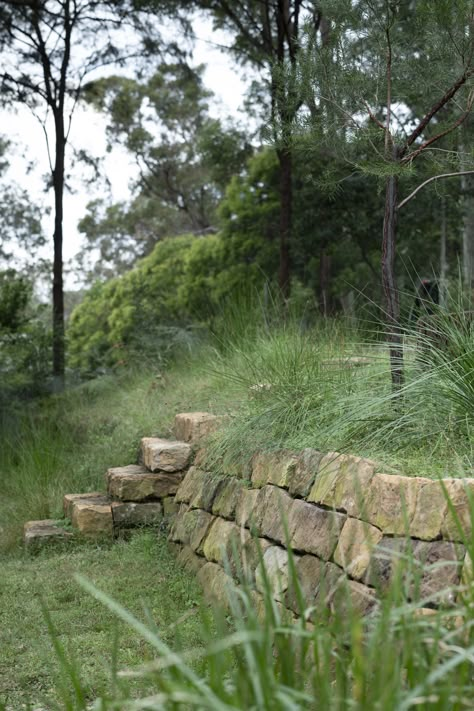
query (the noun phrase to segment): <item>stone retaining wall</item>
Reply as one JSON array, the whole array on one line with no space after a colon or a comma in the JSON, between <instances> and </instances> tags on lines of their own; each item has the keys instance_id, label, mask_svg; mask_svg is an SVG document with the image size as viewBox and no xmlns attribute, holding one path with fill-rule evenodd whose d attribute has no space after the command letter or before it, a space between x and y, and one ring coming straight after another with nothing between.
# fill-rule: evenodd
<instances>
[{"instance_id":1,"label":"stone retaining wall","mask_svg":"<svg viewBox=\"0 0 474 711\"><path fill-rule=\"evenodd\" d=\"M307 448L301 452L285 451L255 454L251 462L250 483L235 477L219 476L195 465L189 469L176 493L175 500L179 507L169 538L179 546L179 558L196 572L205 589L223 602L229 585L244 574L258 592L263 592L266 581L261 568L264 563L275 601L297 614L299 607L289 584L288 543L292 551L305 602L308 607L333 604L339 589L348 592L353 607L365 615L376 604L377 592L387 587L404 560L420 573L406 578L407 596L433 608L454 602L452 590L471 569L464 544L471 539L470 499L474 496L474 479L445 479L441 482L422 477L407 477L382 473L374 462L354 456L332 452L324 454ZM182 429L181 418L193 415L177 415L176 430ZM188 423L188 440L193 442L192 423ZM196 461L205 461L201 451Z\"/></svg>"}]
</instances>

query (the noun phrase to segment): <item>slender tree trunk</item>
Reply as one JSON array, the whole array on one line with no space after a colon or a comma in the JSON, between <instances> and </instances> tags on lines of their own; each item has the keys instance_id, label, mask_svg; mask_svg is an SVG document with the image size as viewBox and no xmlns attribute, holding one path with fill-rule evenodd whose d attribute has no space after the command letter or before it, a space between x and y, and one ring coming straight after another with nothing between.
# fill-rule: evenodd
<instances>
[{"instance_id":1,"label":"slender tree trunk","mask_svg":"<svg viewBox=\"0 0 474 711\"><path fill-rule=\"evenodd\" d=\"M64 120L62 114L55 116L56 145L55 164L53 174L53 182L55 205L55 217L53 241L54 245L53 278L53 387L56 392L64 389L65 379L65 337L64 312L63 263L63 200L64 188L65 140Z\"/></svg>"},{"instance_id":2,"label":"slender tree trunk","mask_svg":"<svg viewBox=\"0 0 474 711\"><path fill-rule=\"evenodd\" d=\"M463 280L466 291L471 294L474 288L474 176L462 176L463 210L462 238L463 258Z\"/></svg>"},{"instance_id":3,"label":"slender tree trunk","mask_svg":"<svg viewBox=\"0 0 474 711\"><path fill-rule=\"evenodd\" d=\"M279 234L279 260L278 283L283 298L287 300L290 294L290 247L292 216L292 158L291 149L287 148L283 148L278 153L280 168L280 211Z\"/></svg>"},{"instance_id":4,"label":"slender tree trunk","mask_svg":"<svg viewBox=\"0 0 474 711\"><path fill-rule=\"evenodd\" d=\"M394 175L389 177L386 182L386 193L383 229L382 256L381 264L382 268L382 282L385 298L385 307L388 332L391 378L394 391L399 390L403 384L404 377L403 370L403 348L400 321L399 295L396 280L395 267L397 223L398 177ZM393 156L397 158L397 152L395 147Z\"/></svg>"}]
</instances>

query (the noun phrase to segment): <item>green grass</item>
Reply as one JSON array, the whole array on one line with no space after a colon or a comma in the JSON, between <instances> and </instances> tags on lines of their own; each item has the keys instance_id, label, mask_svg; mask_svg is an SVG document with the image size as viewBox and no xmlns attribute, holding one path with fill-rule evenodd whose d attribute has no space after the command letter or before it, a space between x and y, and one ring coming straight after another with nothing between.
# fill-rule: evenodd
<instances>
[{"instance_id":1,"label":"green grass","mask_svg":"<svg viewBox=\"0 0 474 711\"><path fill-rule=\"evenodd\" d=\"M135 534L131 540L107 544L77 546L62 552L45 551L36 557L25 555L16 559L0 560L0 701L13 711L18 711L28 702L43 706L44 697L58 697L50 691L58 686L59 665L42 608L46 607L59 639L69 658L74 660L88 700L111 691L111 670L114 662L120 667L144 664L153 658L151 647L138 635L80 587L74 576L79 573L142 619L155 626L162 638L178 649L199 646L201 642L201 620L194 612L202 597L196 583L176 565L174 557L167 547L165 536L155 533ZM117 660L113 660L114 639L117 634ZM127 687L133 695L133 684Z\"/></svg>"}]
</instances>

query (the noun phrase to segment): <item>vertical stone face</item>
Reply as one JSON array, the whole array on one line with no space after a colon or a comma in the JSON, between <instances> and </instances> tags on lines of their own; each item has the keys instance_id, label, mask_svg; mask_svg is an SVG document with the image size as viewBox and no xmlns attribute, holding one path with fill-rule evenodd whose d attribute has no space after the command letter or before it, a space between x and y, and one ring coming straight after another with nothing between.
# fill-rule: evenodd
<instances>
[{"instance_id":1,"label":"vertical stone face","mask_svg":"<svg viewBox=\"0 0 474 711\"><path fill-rule=\"evenodd\" d=\"M174 427L174 433L177 440L195 444L205 438L216 430L222 419L210 413L202 412L194 412L192 413L180 413L175 416Z\"/></svg>"},{"instance_id":2,"label":"vertical stone face","mask_svg":"<svg viewBox=\"0 0 474 711\"><path fill-rule=\"evenodd\" d=\"M314 505L300 500L294 500L289 508L288 523L290 538L290 543L293 549L314 554L326 561L330 559L336 547L340 533L346 519L346 515L322 509Z\"/></svg>"},{"instance_id":3,"label":"vertical stone face","mask_svg":"<svg viewBox=\"0 0 474 711\"><path fill-rule=\"evenodd\" d=\"M296 466L297 461L297 457L296 453L289 450L281 450L274 452L260 452L254 455L252 459L252 472L251 479L253 487L260 487L268 483L284 488L288 488Z\"/></svg>"},{"instance_id":4,"label":"vertical stone face","mask_svg":"<svg viewBox=\"0 0 474 711\"><path fill-rule=\"evenodd\" d=\"M258 591L264 593L267 588L266 579L268 583L268 588L275 600L283 603L290 583L289 576L289 568L288 555L287 551L278 546L271 546L265 552L262 563L257 567L256 574L256 586ZM299 560L299 556L294 556L295 563Z\"/></svg>"},{"instance_id":5,"label":"vertical stone face","mask_svg":"<svg viewBox=\"0 0 474 711\"><path fill-rule=\"evenodd\" d=\"M412 518L409 523L409 534L414 537L425 540L433 540L441 537L441 531L443 523L445 519L448 505L447 501L447 497L440 482L423 478L418 479L419 484L414 513Z\"/></svg>"},{"instance_id":6,"label":"vertical stone face","mask_svg":"<svg viewBox=\"0 0 474 711\"><path fill-rule=\"evenodd\" d=\"M474 513L474 479L447 479L443 481L449 502L446 508L445 514L441 528L443 538L454 541L469 541L471 537L472 527L472 520Z\"/></svg>"},{"instance_id":7,"label":"vertical stone face","mask_svg":"<svg viewBox=\"0 0 474 711\"><path fill-rule=\"evenodd\" d=\"M183 506L178 513L174 520L170 535L170 540L176 542L188 545L196 552L202 553L202 544L214 520L213 516L207 512L198 509L188 510L186 506Z\"/></svg>"},{"instance_id":8,"label":"vertical stone face","mask_svg":"<svg viewBox=\"0 0 474 711\"><path fill-rule=\"evenodd\" d=\"M158 438L152 438L146 437L141 440L141 444L142 456L145 467L152 472L162 471L169 472L176 472L181 471L187 467L190 461L192 453L191 446L185 442L177 441L171 441Z\"/></svg>"},{"instance_id":9,"label":"vertical stone face","mask_svg":"<svg viewBox=\"0 0 474 711\"><path fill-rule=\"evenodd\" d=\"M321 459L315 481L307 498L309 502L317 503L344 511L353 517L363 516L366 492L374 476L375 470L375 464L369 460L334 452L330 452Z\"/></svg>"},{"instance_id":10,"label":"vertical stone face","mask_svg":"<svg viewBox=\"0 0 474 711\"><path fill-rule=\"evenodd\" d=\"M229 609L229 599L235 589L235 584L231 577L225 573L225 572L217 563L207 562L198 570L197 578L204 591L205 596L214 603L225 609Z\"/></svg>"},{"instance_id":11,"label":"vertical stone face","mask_svg":"<svg viewBox=\"0 0 474 711\"><path fill-rule=\"evenodd\" d=\"M243 487L241 483L236 479L232 477L227 477L223 482L222 488L217 492L212 505L212 512L217 515L227 519L232 519L235 515L237 505L239 501L241 491Z\"/></svg>"},{"instance_id":12,"label":"vertical stone face","mask_svg":"<svg viewBox=\"0 0 474 711\"><path fill-rule=\"evenodd\" d=\"M369 566L373 549L379 543L382 538L382 532L377 528L371 525L352 518L348 518L343 527L334 555L334 562L341 566L351 577L362 580Z\"/></svg>"},{"instance_id":13,"label":"vertical stone face","mask_svg":"<svg viewBox=\"0 0 474 711\"><path fill-rule=\"evenodd\" d=\"M59 542L69 541L73 536L72 532L64 530L55 520L38 520L25 523L24 528L24 533L23 538L25 546L30 550L36 550L48 544Z\"/></svg>"},{"instance_id":14,"label":"vertical stone face","mask_svg":"<svg viewBox=\"0 0 474 711\"><path fill-rule=\"evenodd\" d=\"M313 449L307 448L297 455L296 461L294 469L289 478L289 494L296 497L306 498L310 492L316 478L323 455L319 452Z\"/></svg>"},{"instance_id":15,"label":"vertical stone face","mask_svg":"<svg viewBox=\"0 0 474 711\"><path fill-rule=\"evenodd\" d=\"M72 509L74 502L82 500L87 500L100 498L104 497L102 492L90 492L92 493L76 494L65 494L63 498L63 509L65 518L71 518L72 513Z\"/></svg>"},{"instance_id":16,"label":"vertical stone face","mask_svg":"<svg viewBox=\"0 0 474 711\"><path fill-rule=\"evenodd\" d=\"M236 513L235 515L237 524L244 527L250 528L254 519L254 514L260 489L248 489L244 487L241 489L236 507Z\"/></svg>"},{"instance_id":17,"label":"vertical stone face","mask_svg":"<svg viewBox=\"0 0 474 711\"><path fill-rule=\"evenodd\" d=\"M245 529L240 528L234 523L221 518L216 518L205 538L202 548L203 553L207 560L218 563L223 567L228 566L230 570L235 571L239 568L238 560L241 558L241 552L243 547L251 538L250 533Z\"/></svg>"},{"instance_id":18,"label":"vertical stone face","mask_svg":"<svg viewBox=\"0 0 474 711\"><path fill-rule=\"evenodd\" d=\"M109 469L106 476L107 482L107 488L109 495L115 499L139 502L166 497L175 494L181 482L182 476L181 472L161 472L153 473L142 467L131 466L127 467Z\"/></svg>"},{"instance_id":19,"label":"vertical stone face","mask_svg":"<svg viewBox=\"0 0 474 711\"><path fill-rule=\"evenodd\" d=\"M260 535L283 544L286 542L285 527L288 531L289 512L294 500L283 490L275 486L267 485L259 491L253 513L255 526Z\"/></svg>"},{"instance_id":20,"label":"vertical stone face","mask_svg":"<svg viewBox=\"0 0 474 711\"><path fill-rule=\"evenodd\" d=\"M160 501L144 503L128 502L115 501L111 503L112 509L112 514L114 527L121 528L128 528L144 526L158 525L163 519L163 507Z\"/></svg>"},{"instance_id":21,"label":"vertical stone face","mask_svg":"<svg viewBox=\"0 0 474 711\"><path fill-rule=\"evenodd\" d=\"M73 526L84 536L90 538L109 537L113 536L114 531L111 504L91 501L80 500L73 503L71 516Z\"/></svg>"},{"instance_id":22,"label":"vertical stone face","mask_svg":"<svg viewBox=\"0 0 474 711\"><path fill-rule=\"evenodd\" d=\"M331 599L331 609L335 615L346 615L356 614L361 616L369 614L373 610L377 604L376 591L355 580L345 580L339 585Z\"/></svg>"},{"instance_id":23,"label":"vertical stone face","mask_svg":"<svg viewBox=\"0 0 474 711\"><path fill-rule=\"evenodd\" d=\"M365 513L368 521L382 530L384 534L395 535L405 535L409 529L410 522L413 518L415 511L418 492L420 484L417 478L411 478L398 475L375 474L365 497Z\"/></svg>"},{"instance_id":24,"label":"vertical stone face","mask_svg":"<svg viewBox=\"0 0 474 711\"><path fill-rule=\"evenodd\" d=\"M435 602L439 602L444 605L454 603L456 595L454 589L460 582L462 564L465 554L465 547L460 544L442 541L425 542L417 540L414 544L414 557L418 564L420 579L413 582L412 596L424 598L435 595Z\"/></svg>"}]
</instances>

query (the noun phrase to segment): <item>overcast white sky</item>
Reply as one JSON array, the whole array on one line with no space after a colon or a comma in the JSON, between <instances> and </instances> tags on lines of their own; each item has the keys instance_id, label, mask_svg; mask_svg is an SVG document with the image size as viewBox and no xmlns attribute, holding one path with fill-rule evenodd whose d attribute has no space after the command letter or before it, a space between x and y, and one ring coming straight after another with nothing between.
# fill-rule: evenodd
<instances>
[{"instance_id":1,"label":"overcast white sky","mask_svg":"<svg viewBox=\"0 0 474 711\"><path fill-rule=\"evenodd\" d=\"M16 112L0 111L0 132L15 143L16 149L10 157L11 165L7 176L29 190L33 201L52 206L53 202L52 192L45 194L43 177L48 171L47 151L43 130L37 119L27 109L23 108ZM199 17L192 26L197 37L193 58L195 64L206 63L205 81L208 88L214 92L216 99L212 104L211 110L214 115L232 115L238 119L247 84L241 69L223 52L218 49L215 44L225 44L227 40L225 36L212 30L211 23ZM111 183L112 200L126 200L129 196L129 183L134 174L134 165L124 150L116 149L110 154L105 154L105 119L93 110L78 106L74 115L69 142L77 149L84 148L94 155L105 155L104 168ZM70 260L80 248L81 236L77 230L77 223L85 213L87 203L101 194L104 188L85 187L81 185L80 172L76 171L72 176L71 185L75 193L66 193L64 203L64 260ZM52 213L44 226L47 237L53 234ZM67 280L67 288L78 288L70 276ZM36 166L28 173L27 168L32 160Z\"/></svg>"}]
</instances>

